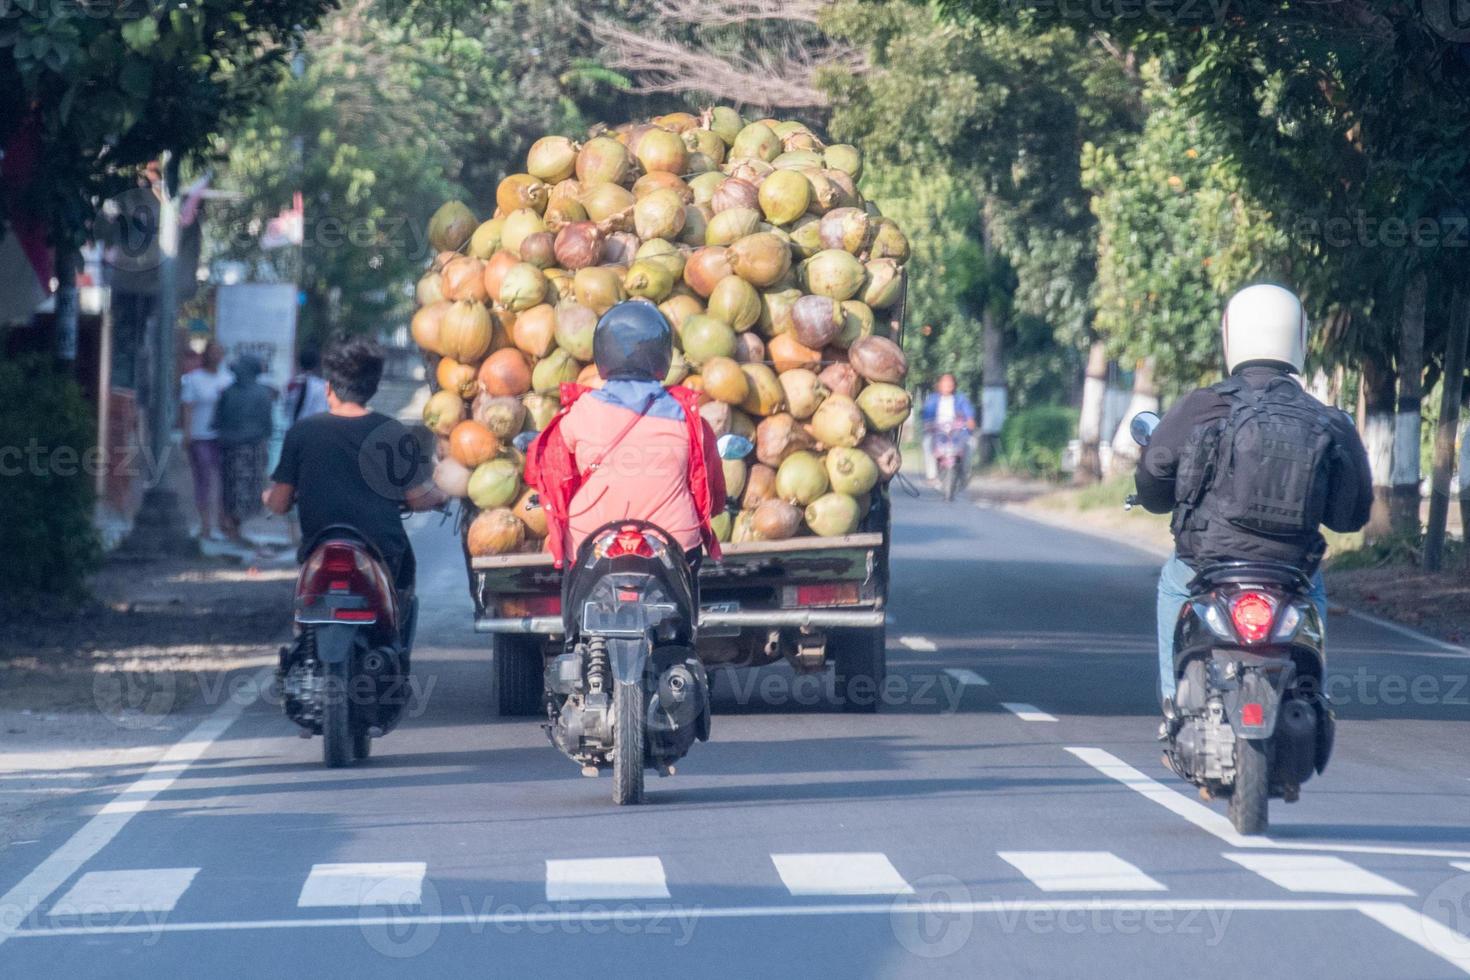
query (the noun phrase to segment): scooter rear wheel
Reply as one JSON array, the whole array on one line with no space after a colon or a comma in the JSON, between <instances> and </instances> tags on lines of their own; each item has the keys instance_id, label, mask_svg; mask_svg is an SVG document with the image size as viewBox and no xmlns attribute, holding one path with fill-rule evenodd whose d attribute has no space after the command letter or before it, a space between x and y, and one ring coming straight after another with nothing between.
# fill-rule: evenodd
<instances>
[{"instance_id":1,"label":"scooter rear wheel","mask_svg":"<svg viewBox=\"0 0 1470 980\"><path fill-rule=\"evenodd\" d=\"M1229 819L1237 831L1244 835L1260 835L1267 831L1269 824L1268 818L1270 773L1271 743L1269 739L1249 739L1237 737L1235 777L1228 808Z\"/></svg>"},{"instance_id":2,"label":"scooter rear wheel","mask_svg":"<svg viewBox=\"0 0 1470 980\"><path fill-rule=\"evenodd\" d=\"M354 752L349 684L349 662L323 663L323 708L322 727L324 764L329 768L341 768L351 765L354 760Z\"/></svg>"},{"instance_id":3,"label":"scooter rear wheel","mask_svg":"<svg viewBox=\"0 0 1470 980\"><path fill-rule=\"evenodd\" d=\"M642 804L644 795L644 756L645 692L638 682L617 682L614 699L614 730L613 801L619 805Z\"/></svg>"}]
</instances>

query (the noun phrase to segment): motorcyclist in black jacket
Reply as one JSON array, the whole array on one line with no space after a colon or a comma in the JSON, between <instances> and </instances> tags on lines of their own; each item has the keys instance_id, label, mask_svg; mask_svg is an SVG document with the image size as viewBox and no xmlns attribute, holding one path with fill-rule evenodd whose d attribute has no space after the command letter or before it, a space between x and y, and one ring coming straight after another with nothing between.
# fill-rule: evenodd
<instances>
[{"instance_id":1,"label":"motorcyclist in black jacket","mask_svg":"<svg viewBox=\"0 0 1470 980\"><path fill-rule=\"evenodd\" d=\"M1182 606L1190 597L1189 584L1201 568L1214 562L1234 560L1270 560L1296 565L1313 577L1310 597L1326 622L1326 594L1318 566L1326 544L1317 528L1296 534L1268 535L1220 518L1219 509L1210 507L1210 494L1219 492L1224 478L1217 473L1188 489L1181 487L1181 468L1212 471L1213 463L1191 467L1201 454L1202 432L1223 430L1243 395L1250 397L1283 377L1298 385L1304 362L1308 322L1298 297L1280 285L1256 284L1233 295L1221 319L1227 380L1192 392L1180 399L1159 422L1138 464L1135 477L1139 503L1153 513L1174 512L1175 554L1163 566L1157 592L1157 630L1161 699L1172 699L1175 693L1173 661L1174 629ZM1322 405L1320 420L1332 443L1322 468L1326 481L1322 523L1336 532L1356 531L1367 522L1372 502L1371 474L1366 452L1349 415ZM1264 466L1268 461L1262 458L1231 460L1233 467Z\"/></svg>"}]
</instances>

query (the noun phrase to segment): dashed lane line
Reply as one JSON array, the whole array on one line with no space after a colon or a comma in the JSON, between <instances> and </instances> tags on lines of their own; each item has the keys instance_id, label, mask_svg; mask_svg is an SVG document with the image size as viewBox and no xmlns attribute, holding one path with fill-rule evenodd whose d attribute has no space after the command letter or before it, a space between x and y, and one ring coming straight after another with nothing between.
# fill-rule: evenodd
<instances>
[{"instance_id":1,"label":"dashed lane line","mask_svg":"<svg viewBox=\"0 0 1470 980\"><path fill-rule=\"evenodd\" d=\"M220 737L269 683L274 668L266 668L253 675L253 684L246 686L253 696L231 696L163 755L144 775L120 792L64 843L0 898L0 945L12 938L31 913L118 835L133 817L144 810L157 795L165 790Z\"/></svg>"},{"instance_id":2,"label":"dashed lane line","mask_svg":"<svg viewBox=\"0 0 1470 980\"><path fill-rule=\"evenodd\" d=\"M922 636L907 635L899 637L899 644L907 649L919 652L935 652L939 649L934 642Z\"/></svg>"},{"instance_id":3,"label":"dashed lane line","mask_svg":"<svg viewBox=\"0 0 1470 980\"><path fill-rule=\"evenodd\" d=\"M171 912L198 873L200 868L154 868L148 869L98 871L85 873L78 882L50 907L48 914L53 917L144 912Z\"/></svg>"},{"instance_id":4,"label":"dashed lane line","mask_svg":"<svg viewBox=\"0 0 1470 980\"><path fill-rule=\"evenodd\" d=\"M1415 894L1412 890L1335 856L1298 853L1257 853L1223 853L1223 857L1292 892L1396 896L1411 896Z\"/></svg>"},{"instance_id":5,"label":"dashed lane line","mask_svg":"<svg viewBox=\"0 0 1470 980\"><path fill-rule=\"evenodd\" d=\"M974 671L966 668L945 668L944 673L957 681L963 686L988 686L989 682L985 678Z\"/></svg>"},{"instance_id":6,"label":"dashed lane line","mask_svg":"<svg viewBox=\"0 0 1470 980\"><path fill-rule=\"evenodd\" d=\"M1237 832L1225 816L1196 801L1183 796L1106 751L1095 747L1065 747L1067 751L1100 772L1234 847L1244 849L1270 849L1450 858L1455 859L1470 858L1470 851L1445 849L1304 842L1283 842L1264 837L1248 837Z\"/></svg>"},{"instance_id":7,"label":"dashed lane line","mask_svg":"<svg viewBox=\"0 0 1470 980\"><path fill-rule=\"evenodd\" d=\"M792 853L770 854L771 860L788 891L794 896L882 895L912 894L914 890L894 867L885 854L871 852L827 852L823 853Z\"/></svg>"},{"instance_id":8,"label":"dashed lane line","mask_svg":"<svg viewBox=\"0 0 1470 980\"><path fill-rule=\"evenodd\" d=\"M550 859L546 861L546 895L548 901L564 901L631 899L668 899L669 895L663 865L658 856L573 859Z\"/></svg>"},{"instance_id":9,"label":"dashed lane line","mask_svg":"<svg viewBox=\"0 0 1470 980\"><path fill-rule=\"evenodd\" d=\"M360 907L378 905L406 907L420 904L426 867L425 862L375 862L371 863L333 863L313 865L298 897L297 906L303 908L342 907Z\"/></svg>"},{"instance_id":10,"label":"dashed lane line","mask_svg":"<svg viewBox=\"0 0 1470 980\"><path fill-rule=\"evenodd\" d=\"M1058 722L1057 718L1033 705L1025 703L1002 702L1002 707L1009 711L1022 721L1033 722Z\"/></svg>"},{"instance_id":11,"label":"dashed lane line","mask_svg":"<svg viewBox=\"0 0 1470 980\"><path fill-rule=\"evenodd\" d=\"M1050 892L1067 891L1086 893L1100 891L1164 891L1168 888L1135 866L1110 852L1102 851L999 851L998 856L1016 868L1041 890Z\"/></svg>"}]
</instances>

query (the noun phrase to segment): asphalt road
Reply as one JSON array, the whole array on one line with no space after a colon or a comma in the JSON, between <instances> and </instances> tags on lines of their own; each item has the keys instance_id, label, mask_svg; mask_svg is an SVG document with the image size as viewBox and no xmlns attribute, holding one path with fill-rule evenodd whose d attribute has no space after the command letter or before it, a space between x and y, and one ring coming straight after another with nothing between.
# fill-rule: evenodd
<instances>
[{"instance_id":1,"label":"asphalt road","mask_svg":"<svg viewBox=\"0 0 1470 980\"><path fill-rule=\"evenodd\" d=\"M43 839L0 852L0 977L702 976L967 977L1446 977L1470 974L1470 657L1340 614L1331 619L1332 691L1342 720L1335 760L1292 807L1274 802L1269 839L1236 838L1223 814L1162 768L1156 743L1151 615L1155 559L1124 546L931 496L897 507L889 682L879 714L855 717L833 709L820 685L778 668L721 679L713 741L697 747L672 779L651 781L649 806L615 809L608 780L587 779L550 747L535 721L495 718L487 644L473 635L457 545L445 528L422 522L416 533L425 605L415 666L422 696L411 718L358 769L324 771L318 741L302 741L276 709L242 694L200 715L199 728L152 769L121 769L107 788L58 807Z\"/></svg>"}]
</instances>

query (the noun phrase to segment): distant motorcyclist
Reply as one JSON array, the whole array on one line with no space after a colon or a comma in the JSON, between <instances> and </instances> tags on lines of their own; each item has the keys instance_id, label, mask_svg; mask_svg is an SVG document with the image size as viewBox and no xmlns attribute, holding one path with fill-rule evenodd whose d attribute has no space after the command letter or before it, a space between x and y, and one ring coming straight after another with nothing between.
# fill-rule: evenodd
<instances>
[{"instance_id":1,"label":"distant motorcyclist","mask_svg":"<svg viewBox=\"0 0 1470 980\"><path fill-rule=\"evenodd\" d=\"M703 553L719 558L719 544L710 521L725 508L725 485L714 431L698 412L698 394L688 388L663 386L672 358L672 329L656 305L638 299L615 305L602 316L594 331L594 360L605 383L600 389L565 383L561 388L561 410L531 444L527 453L526 480L538 493L548 518L547 545L559 568L574 556L584 539L606 523L627 519L646 520L670 534L693 558Z\"/></svg>"},{"instance_id":2,"label":"distant motorcyclist","mask_svg":"<svg viewBox=\"0 0 1470 980\"><path fill-rule=\"evenodd\" d=\"M969 398L956 390L956 380L953 374L945 373L938 378L935 391L926 398L921 408L922 440L927 480L934 481L938 475L934 444L934 434L954 427L963 428L964 433L960 440L961 454L961 473L965 472L968 461L969 435L976 427L976 412Z\"/></svg>"},{"instance_id":3,"label":"distant motorcyclist","mask_svg":"<svg viewBox=\"0 0 1470 980\"><path fill-rule=\"evenodd\" d=\"M1279 285L1257 284L1242 289L1230 299L1221 322L1228 379L1187 394L1174 405L1155 429L1136 470L1137 501L1152 513L1171 512L1176 554L1163 565L1157 592L1157 632L1161 698L1172 702L1175 692L1173 657L1174 628L1182 606L1190 597L1189 584L1201 568L1219 561L1262 560L1290 563L1313 577L1310 598L1326 622L1326 594L1318 566L1327 546L1318 525L1340 532L1358 531L1368 519L1372 501L1371 476L1366 452L1349 416L1318 401L1301 387L1299 376L1304 364L1308 322L1298 297Z\"/></svg>"}]
</instances>

